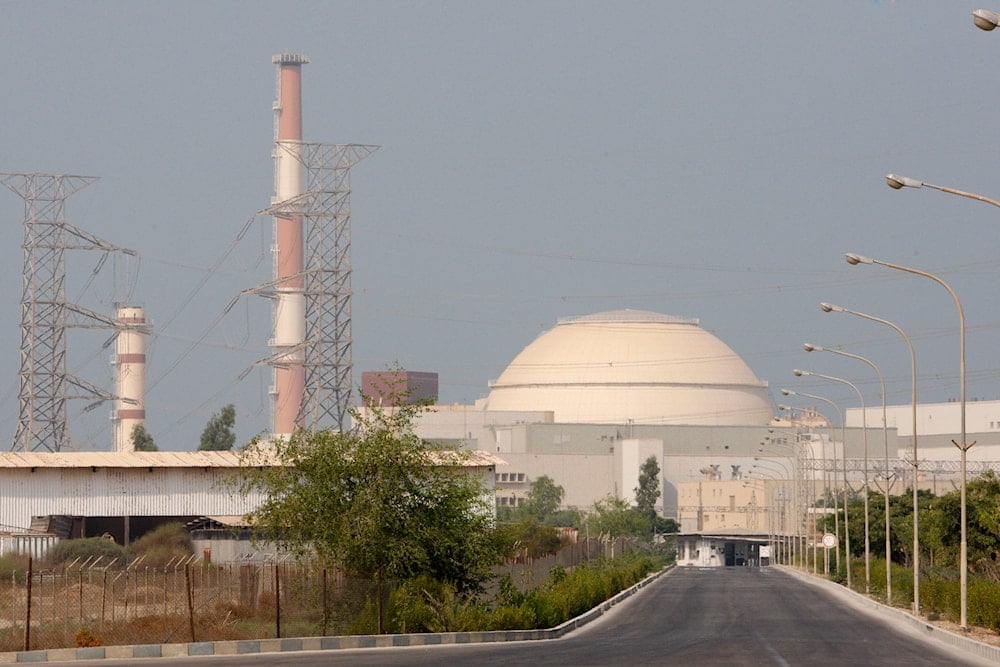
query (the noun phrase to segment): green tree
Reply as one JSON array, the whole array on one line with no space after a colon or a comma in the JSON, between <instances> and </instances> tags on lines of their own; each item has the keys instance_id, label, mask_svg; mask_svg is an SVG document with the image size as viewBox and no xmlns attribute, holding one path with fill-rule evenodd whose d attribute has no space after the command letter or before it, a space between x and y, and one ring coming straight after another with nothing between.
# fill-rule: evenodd
<instances>
[{"instance_id":1,"label":"green tree","mask_svg":"<svg viewBox=\"0 0 1000 667\"><path fill-rule=\"evenodd\" d=\"M235 422L235 408L232 403L222 408L220 412L213 415L207 424L201 435L199 449L201 451L227 451L232 449L236 439L233 429Z\"/></svg>"},{"instance_id":2,"label":"green tree","mask_svg":"<svg viewBox=\"0 0 1000 667\"><path fill-rule=\"evenodd\" d=\"M656 517L655 505L661 494L660 469L656 456L650 456L643 463L640 468L638 480L638 486L634 489L637 510L648 520L651 533L653 529Z\"/></svg>"},{"instance_id":3,"label":"green tree","mask_svg":"<svg viewBox=\"0 0 1000 667\"><path fill-rule=\"evenodd\" d=\"M488 500L480 479L462 468L468 453L433 449L413 433L412 424L420 408L406 405L352 414L358 427L351 432L301 431L287 439L265 442L255 439L241 453L241 479L235 483L243 494L262 492L266 498L249 516L260 533L289 551L303 555L315 552L323 563L341 566L349 575L374 580L379 633L384 631L383 589L386 582L425 574L454 585L459 592L477 590L499 559L499 545Z\"/></svg>"},{"instance_id":4,"label":"green tree","mask_svg":"<svg viewBox=\"0 0 1000 667\"><path fill-rule=\"evenodd\" d=\"M592 513L587 517L586 522L587 531L592 535L598 535L605 534L613 537L630 536L649 538L651 533L651 527L647 518L636 507L632 507L624 500L612 496L608 496L594 504Z\"/></svg>"},{"instance_id":5,"label":"green tree","mask_svg":"<svg viewBox=\"0 0 1000 667\"><path fill-rule=\"evenodd\" d=\"M552 478L546 475L542 475L532 481L524 503L520 509L522 516L544 523L548 517L556 514L562 502L564 495L564 488L556 483Z\"/></svg>"},{"instance_id":6,"label":"green tree","mask_svg":"<svg viewBox=\"0 0 1000 667\"><path fill-rule=\"evenodd\" d=\"M143 424L135 424L131 434L131 440L134 451L143 452L152 452L159 451L152 436L148 433Z\"/></svg>"}]
</instances>

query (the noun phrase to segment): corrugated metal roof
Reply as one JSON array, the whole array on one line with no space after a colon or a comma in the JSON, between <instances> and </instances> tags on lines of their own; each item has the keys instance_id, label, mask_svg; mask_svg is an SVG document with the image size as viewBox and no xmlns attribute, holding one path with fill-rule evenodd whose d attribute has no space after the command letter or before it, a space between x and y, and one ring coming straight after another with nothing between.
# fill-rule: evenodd
<instances>
[{"instance_id":1,"label":"corrugated metal roof","mask_svg":"<svg viewBox=\"0 0 1000 667\"><path fill-rule=\"evenodd\" d=\"M0 452L0 468L237 468L240 464L240 453L229 451L196 451L192 452L133 452L127 453L105 452ZM469 467L478 467L504 465L505 461L487 452L471 451L462 453L462 465ZM439 459L442 463L448 459Z\"/></svg>"},{"instance_id":2,"label":"corrugated metal roof","mask_svg":"<svg viewBox=\"0 0 1000 667\"><path fill-rule=\"evenodd\" d=\"M460 465L463 467L484 467L502 465L507 465L506 461L488 452L482 451L472 451L468 450L452 451L434 451L430 452L432 462L440 464Z\"/></svg>"},{"instance_id":3,"label":"corrugated metal roof","mask_svg":"<svg viewBox=\"0 0 1000 667\"><path fill-rule=\"evenodd\" d=\"M0 452L0 468L24 468L39 467L74 468L96 467L105 468L159 468L198 467L202 468L239 467L239 453L228 451L197 451L195 452L132 452L128 453L106 452Z\"/></svg>"}]
</instances>

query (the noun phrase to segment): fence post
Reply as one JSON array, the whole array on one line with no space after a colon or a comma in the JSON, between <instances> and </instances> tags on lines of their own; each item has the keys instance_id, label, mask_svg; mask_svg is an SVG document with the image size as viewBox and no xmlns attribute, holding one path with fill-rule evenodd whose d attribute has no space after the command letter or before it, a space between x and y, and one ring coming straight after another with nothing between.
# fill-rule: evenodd
<instances>
[{"instance_id":1,"label":"fence post","mask_svg":"<svg viewBox=\"0 0 1000 667\"><path fill-rule=\"evenodd\" d=\"M27 570L26 593L26 619L24 639L24 651L30 651L30 646L31 609L31 603L33 568L33 558L29 555Z\"/></svg>"},{"instance_id":2,"label":"fence post","mask_svg":"<svg viewBox=\"0 0 1000 667\"><path fill-rule=\"evenodd\" d=\"M323 612L322 635L327 637L329 615L328 598L328 572L325 566L322 570L322 596Z\"/></svg>"},{"instance_id":3,"label":"fence post","mask_svg":"<svg viewBox=\"0 0 1000 667\"><path fill-rule=\"evenodd\" d=\"M188 612L189 616L189 625L191 640L193 644L196 640L195 635L194 614L192 592L192 584L191 579L190 564L185 564L185 574Z\"/></svg>"},{"instance_id":4,"label":"fence post","mask_svg":"<svg viewBox=\"0 0 1000 667\"><path fill-rule=\"evenodd\" d=\"M281 639L281 614L280 591L280 580L279 567L278 563L275 563L274 568L274 588L275 606L276 637Z\"/></svg>"}]
</instances>

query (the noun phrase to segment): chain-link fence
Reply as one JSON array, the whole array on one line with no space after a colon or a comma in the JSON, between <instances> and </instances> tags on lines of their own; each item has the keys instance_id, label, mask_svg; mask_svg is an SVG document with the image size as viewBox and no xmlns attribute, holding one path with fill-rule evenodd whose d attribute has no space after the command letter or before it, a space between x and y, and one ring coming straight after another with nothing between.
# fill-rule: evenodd
<instances>
[{"instance_id":1,"label":"chain-link fence","mask_svg":"<svg viewBox=\"0 0 1000 667\"><path fill-rule=\"evenodd\" d=\"M0 651L10 651L81 646L163 643L343 634L363 610L371 588L370 582L348 579L338 572L296 562L213 565L191 559L158 567L144 567L141 562L124 566L119 563L83 562L39 571L29 566L28 572L0 581Z\"/></svg>"},{"instance_id":2,"label":"chain-link fence","mask_svg":"<svg viewBox=\"0 0 1000 667\"><path fill-rule=\"evenodd\" d=\"M556 553L541 557L531 558L525 550L496 569L497 574L509 574L512 582L522 591L527 591L543 583L549 575L551 568L558 565L568 569L597 560L622 556L638 547L640 540L630 537L589 537L563 547Z\"/></svg>"},{"instance_id":3,"label":"chain-link fence","mask_svg":"<svg viewBox=\"0 0 1000 667\"><path fill-rule=\"evenodd\" d=\"M157 567L145 566L141 560L128 564L88 559L49 569L39 569L30 560L27 571L0 580L0 652L100 645L130 645L303 636L345 635L357 629L365 630L364 613L375 590L371 581L346 578L341 572L298 561L213 564L192 557ZM523 554L497 569L497 575L509 574L516 585L525 590L543 583L553 565L571 568L590 561L620 556L635 548L636 540L591 538L566 546L555 555L534 559Z\"/></svg>"}]
</instances>

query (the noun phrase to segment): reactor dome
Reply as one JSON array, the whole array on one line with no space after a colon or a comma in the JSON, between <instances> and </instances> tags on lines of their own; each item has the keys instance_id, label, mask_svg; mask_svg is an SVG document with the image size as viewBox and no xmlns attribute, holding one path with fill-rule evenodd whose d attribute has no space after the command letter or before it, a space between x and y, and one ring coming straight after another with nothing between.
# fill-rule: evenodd
<instances>
[{"instance_id":1,"label":"reactor dome","mask_svg":"<svg viewBox=\"0 0 1000 667\"><path fill-rule=\"evenodd\" d=\"M717 425L767 425L775 413L765 383L759 380L741 358L721 340L699 326L698 321L638 310L619 310L560 320L555 327L540 335L514 358L497 380L491 382L485 409L500 411L553 411L557 423Z\"/></svg>"}]
</instances>

